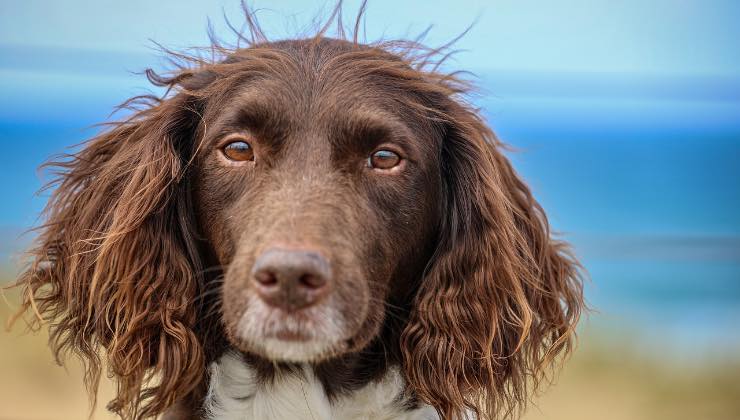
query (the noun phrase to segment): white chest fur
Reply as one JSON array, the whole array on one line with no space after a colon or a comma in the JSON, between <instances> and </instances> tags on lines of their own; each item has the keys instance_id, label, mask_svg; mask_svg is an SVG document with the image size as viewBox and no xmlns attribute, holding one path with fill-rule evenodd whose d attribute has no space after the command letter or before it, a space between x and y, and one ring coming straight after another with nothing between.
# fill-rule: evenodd
<instances>
[{"instance_id":1,"label":"white chest fur","mask_svg":"<svg viewBox=\"0 0 740 420\"><path fill-rule=\"evenodd\" d=\"M208 419L213 420L422 420L438 420L436 412L431 407L425 406L408 412L398 400L403 388L403 380L397 370L390 370L382 380L370 383L355 392L336 401L329 401L321 384L310 369L305 368L302 375L286 375L277 378L273 383L258 385L254 371L235 354L228 353L211 366L211 379L207 403Z\"/></svg>"}]
</instances>

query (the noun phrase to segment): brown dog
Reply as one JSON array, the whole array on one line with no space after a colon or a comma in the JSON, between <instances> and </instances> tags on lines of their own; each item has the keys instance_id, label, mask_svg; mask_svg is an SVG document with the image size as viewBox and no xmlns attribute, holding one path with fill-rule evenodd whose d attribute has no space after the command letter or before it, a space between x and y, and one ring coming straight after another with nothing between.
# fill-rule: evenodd
<instances>
[{"instance_id":1,"label":"brown dog","mask_svg":"<svg viewBox=\"0 0 740 420\"><path fill-rule=\"evenodd\" d=\"M125 418L147 418L167 411L176 418L428 418L490 417L517 409L557 356L569 350L583 301L579 271L565 244L552 239L544 213L502 152L502 146L478 113L461 99L468 86L456 77L429 69L435 54L408 43L362 44L355 40L325 38L322 31L314 38L274 42L258 38L249 47L229 50L213 47L223 58L213 61L193 59L168 78L149 73L152 82L170 88L164 99L138 98L139 109L129 118L89 141L81 151L59 162L60 177L28 269L19 281L27 287L26 308L34 307L51 324L52 346L57 352L74 351L86 360L93 386L100 374L101 350L120 387L111 408Z\"/></svg>"}]
</instances>

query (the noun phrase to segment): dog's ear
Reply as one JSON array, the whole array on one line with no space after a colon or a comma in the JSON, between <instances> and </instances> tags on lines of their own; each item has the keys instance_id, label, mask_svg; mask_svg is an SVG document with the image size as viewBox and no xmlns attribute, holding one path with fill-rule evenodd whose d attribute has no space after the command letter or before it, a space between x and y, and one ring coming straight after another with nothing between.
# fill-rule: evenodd
<instances>
[{"instance_id":1,"label":"dog's ear","mask_svg":"<svg viewBox=\"0 0 740 420\"><path fill-rule=\"evenodd\" d=\"M528 385L538 383L557 355L569 351L572 344L574 328L583 305L582 288L578 265L565 244L552 239L547 220L542 209L501 151L501 145L479 115L464 105L451 101L444 111L445 124L441 158L443 200L439 243L416 295L410 321L402 336L405 374L410 386L422 400L433 405L445 419L466 419L466 413L474 413L480 418L493 418L497 413L510 412L525 402Z\"/></svg>"},{"instance_id":2,"label":"dog's ear","mask_svg":"<svg viewBox=\"0 0 740 420\"><path fill-rule=\"evenodd\" d=\"M50 325L50 343L60 363L66 353L79 354L86 366L86 382L94 396L102 365L106 365L118 383L118 394L108 407L125 418L153 417L196 387L202 379L205 365L202 347L194 331L198 315L195 301L201 292L199 275L202 271L198 256L187 172L199 120L193 96L182 92L164 100L154 100L130 118L84 144L81 150L52 164L58 175L35 246L30 252L30 265L18 280L24 288L24 310L33 310L37 317ZM176 84L183 80L168 80L149 75L155 82ZM108 356L104 364L101 354Z\"/></svg>"}]
</instances>

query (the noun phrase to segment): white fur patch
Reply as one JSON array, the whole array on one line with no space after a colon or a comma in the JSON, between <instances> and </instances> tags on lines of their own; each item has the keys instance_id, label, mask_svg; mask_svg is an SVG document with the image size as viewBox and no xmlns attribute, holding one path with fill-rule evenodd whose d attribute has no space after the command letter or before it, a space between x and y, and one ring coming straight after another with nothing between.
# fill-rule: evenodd
<instances>
[{"instance_id":1,"label":"white fur patch","mask_svg":"<svg viewBox=\"0 0 740 420\"><path fill-rule=\"evenodd\" d=\"M238 332L241 338L249 342L252 347L258 349L272 360L296 362L316 359L333 350L340 350L345 327L339 320L343 319L332 304L318 305L305 309L300 317L291 316L278 309L265 304L263 300L251 295L248 300L245 311L239 321ZM272 337L279 331L294 333L309 334L308 338L301 342L286 342Z\"/></svg>"},{"instance_id":2,"label":"white fur patch","mask_svg":"<svg viewBox=\"0 0 740 420\"><path fill-rule=\"evenodd\" d=\"M258 385L254 371L236 353L228 353L211 366L211 380L206 406L209 420L422 420L439 420L435 410L426 405L411 411L406 411L398 398L404 387L403 379L397 370L391 369L382 380L369 383L364 387L332 403L327 397L321 384L309 367L304 368L302 375L291 374L277 377L273 383Z\"/></svg>"}]
</instances>

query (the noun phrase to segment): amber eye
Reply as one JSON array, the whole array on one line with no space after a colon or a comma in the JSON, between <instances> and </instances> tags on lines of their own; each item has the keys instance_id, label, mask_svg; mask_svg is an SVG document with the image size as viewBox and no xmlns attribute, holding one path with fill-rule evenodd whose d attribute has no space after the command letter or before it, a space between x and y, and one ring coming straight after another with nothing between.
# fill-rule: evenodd
<instances>
[{"instance_id":1,"label":"amber eye","mask_svg":"<svg viewBox=\"0 0 740 420\"><path fill-rule=\"evenodd\" d=\"M254 161L254 153L253 149L250 144L245 141L233 141L222 148L223 153L229 160L241 162L244 161Z\"/></svg>"},{"instance_id":2,"label":"amber eye","mask_svg":"<svg viewBox=\"0 0 740 420\"><path fill-rule=\"evenodd\" d=\"M391 169L399 165L401 161L401 157L396 153L389 150L378 150L371 155L368 159L368 166L372 168L377 169L386 170Z\"/></svg>"}]
</instances>

